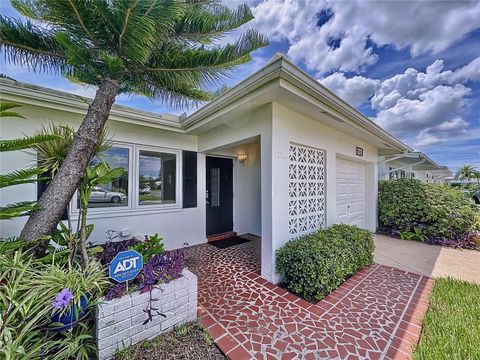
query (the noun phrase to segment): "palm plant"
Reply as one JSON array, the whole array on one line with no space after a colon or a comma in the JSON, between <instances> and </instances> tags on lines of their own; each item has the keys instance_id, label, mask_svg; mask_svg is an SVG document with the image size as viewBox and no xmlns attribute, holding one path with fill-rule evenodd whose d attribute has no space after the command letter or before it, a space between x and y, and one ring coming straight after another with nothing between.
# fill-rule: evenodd
<instances>
[{"instance_id":1,"label":"palm plant","mask_svg":"<svg viewBox=\"0 0 480 360\"><path fill-rule=\"evenodd\" d=\"M58 140L57 135L46 133L16 139L4 140L0 140L0 152L8 152L28 149L40 144L47 144L48 142ZM14 171L9 173L0 175L0 189L11 186L30 183L38 181L38 175L40 175L45 171L41 168L37 167L31 167ZM15 217L24 216L37 208L36 202L32 201L24 201L6 205L0 208L0 219L10 219ZM11 102L0 101L0 118L24 118L24 116L12 110L21 106L21 105Z\"/></svg>"},{"instance_id":2,"label":"palm plant","mask_svg":"<svg viewBox=\"0 0 480 360\"><path fill-rule=\"evenodd\" d=\"M140 94L178 106L188 105L189 101L209 101L214 94L206 90L237 66L250 60L250 53L267 43L264 37L252 29L246 30L232 45L218 42L223 36L250 21L253 17L249 8L244 4L233 11L214 0L12 0L12 5L23 15L32 20L25 23L13 18L0 17L0 45L9 61L35 71L53 72L61 74L74 81L97 86L98 90L77 133L66 157L57 174L39 200L39 210L33 212L21 233L22 239L31 240L52 233L80 182L93 155L101 133L117 95L121 93Z\"/></svg>"},{"instance_id":3,"label":"palm plant","mask_svg":"<svg viewBox=\"0 0 480 360\"><path fill-rule=\"evenodd\" d=\"M111 142L105 129L101 132L100 137L94 152L97 164L90 164L81 180L79 187L79 214L76 232L73 229L70 216L70 204L66 207L68 219L68 227L60 222L60 230L52 236L61 234L69 250L69 262L71 264L79 249L86 269L89 260L86 245L87 238L93 230L93 225L87 225L88 200L94 186L107 184L121 176L124 170L120 168L111 169L106 162L103 161L103 152L107 151L111 146ZM47 181L52 181L63 163L74 140L75 132L73 128L67 125L62 125L48 124L35 132L39 136L50 134L55 134L58 138L47 143L39 143L32 146L33 151L32 156L36 158L38 165L45 171L44 178Z\"/></svg>"},{"instance_id":4,"label":"palm plant","mask_svg":"<svg viewBox=\"0 0 480 360\"><path fill-rule=\"evenodd\" d=\"M459 168L456 174L456 178L461 180L464 179L468 181L473 177L475 172L476 172L475 168L471 165L463 165L463 166Z\"/></svg>"}]
</instances>

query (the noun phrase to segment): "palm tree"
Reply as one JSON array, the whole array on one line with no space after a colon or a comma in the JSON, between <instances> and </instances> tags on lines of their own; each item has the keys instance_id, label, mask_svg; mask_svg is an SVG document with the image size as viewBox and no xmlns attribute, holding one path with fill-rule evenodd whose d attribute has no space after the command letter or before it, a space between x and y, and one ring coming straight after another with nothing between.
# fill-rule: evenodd
<instances>
[{"instance_id":1,"label":"palm tree","mask_svg":"<svg viewBox=\"0 0 480 360\"><path fill-rule=\"evenodd\" d=\"M250 9L244 4L233 11L215 0L11 0L12 4L21 14L34 21L22 22L15 18L0 17L0 45L9 61L34 71L51 72L66 76L73 81L93 85L98 88L66 157L56 175L38 201L39 209L32 213L20 235L22 239L33 240L52 233L80 182L93 155L101 133L117 95L121 93L140 94L178 106L188 105L190 101L209 101L215 93L205 91L237 66L249 61L251 52L267 44L265 38L254 29L247 29L232 45L219 42L223 35L236 29L253 19Z\"/></svg>"},{"instance_id":2,"label":"palm tree","mask_svg":"<svg viewBox=\"0 0 480 360\"><path fill-rule=\"evenodd\" d=\"M474 167L471 165L463 165L463 166L459 168L456 174L456 178L462 180L462 179L466 179L468 181L473 177L476 171Z\"/></svg>"}]
</instances>

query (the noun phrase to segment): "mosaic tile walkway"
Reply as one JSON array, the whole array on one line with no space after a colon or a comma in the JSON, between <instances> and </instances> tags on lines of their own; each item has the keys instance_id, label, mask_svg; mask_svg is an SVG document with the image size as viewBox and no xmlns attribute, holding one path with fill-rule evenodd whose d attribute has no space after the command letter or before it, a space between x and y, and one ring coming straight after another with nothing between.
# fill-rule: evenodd
<instances>
[{"instance_id":1,"label":"mosaic tile walkway","mask_svg":"<svg viewBox=\"0 0 480 360\"><path fill-rule=\"evenodd\" d=\"M421 320L428 306L428 296L432 287L432 280L426 277L377 264L364 269L348 280L338 289L317 304L311 304L267 281L259 276L259 266L252 243L247 243L224 249L219 249L207 243L187 249L187 262L190 269L199 277L199 319L224 354L230 359L398 359L409 359L421 332Z\"/></svg>"}]
</instances>

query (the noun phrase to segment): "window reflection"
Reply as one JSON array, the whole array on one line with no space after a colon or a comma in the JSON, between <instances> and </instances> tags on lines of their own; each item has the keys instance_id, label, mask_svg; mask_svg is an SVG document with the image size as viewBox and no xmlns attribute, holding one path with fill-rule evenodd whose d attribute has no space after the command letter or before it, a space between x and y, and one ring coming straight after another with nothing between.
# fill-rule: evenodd
<instances>
[{"instance_id":1,"label":"window reflection","mask_svg":"<svg viewBox=\"0 0 480 360\"><path fill-rule=\"evenodd\" d=\"M110 149L105 151L99 156L101 160L107 162L111 168L115 168L120 167L124 169L123 175L108 184L104 184L94 187L89 199L88 208L117 207L128 206L128 187L129 165L129 148L113 147ZM97 164L100 160L99 158L95 158L91 161L93 165Z\"/></svg>"},{"instance_id":2,"label":"window reflection","mask_svg":"<svg viewBox=\"0 0 480 360\"><path fill-rule=\"evenodd\" d=\"M211 205L212 207L216 207L220 206L220 168L211 168Z\"/></svg>"},{"instance_id":3,"label":"window reflection","mask_svg":"<svg viewBox=\"0 0 480 360\"><path fill-rule=\"evenodd\" d=\"M139 205L147 205L172 204L176 203L176 156L175 154L141 150L139 154Z\"/></svg>"}]
</instances>

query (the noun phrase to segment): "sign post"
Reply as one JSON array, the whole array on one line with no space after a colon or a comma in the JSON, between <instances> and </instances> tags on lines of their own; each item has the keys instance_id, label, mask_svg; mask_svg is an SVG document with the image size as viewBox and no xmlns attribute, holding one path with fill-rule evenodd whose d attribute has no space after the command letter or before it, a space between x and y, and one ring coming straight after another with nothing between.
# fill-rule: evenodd
<instances>
[{"instance_id":1,"label":"sign post","mask_svg":"<svg viewBox=\"0 0 480 360\"><path fill-rule=\"evenodd\" d=\"M143 267L143 259L141 254L134 250L126 250L118 253L113 260L109 263L109 277L119 283L126 282L127 289L128 291L128 281L133 279L139 274Z\"/></svg>"}]
</instances>

